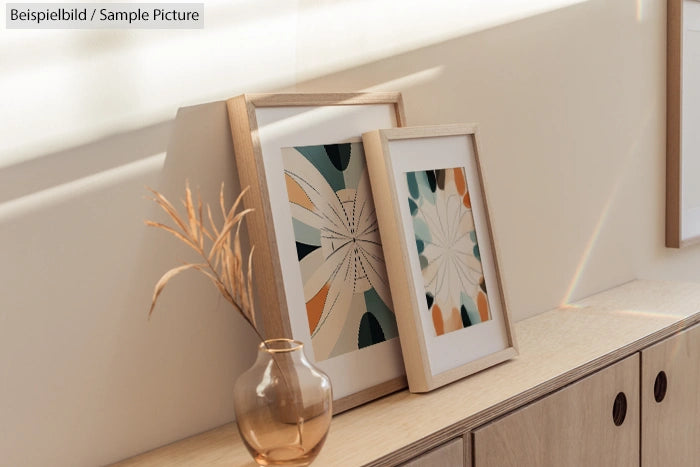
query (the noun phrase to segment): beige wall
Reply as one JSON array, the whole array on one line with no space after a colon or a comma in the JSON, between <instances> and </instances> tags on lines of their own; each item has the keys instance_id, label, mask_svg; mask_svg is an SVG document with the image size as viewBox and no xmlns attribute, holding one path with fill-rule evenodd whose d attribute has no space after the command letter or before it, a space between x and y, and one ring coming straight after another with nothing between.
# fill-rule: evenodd
<instances>
[{"instance_id":1,"label":"beige wall","mask_svg":"<svg viewBox=\"0 0 700 467\"><path fill-rule=\"evenodd\" d=\"M254 339L205 281L193 276L174 280L150 322L145 319L152 285L163 270L188 256L174 241L144 227L141 220L157 214L144 197L147 184L176 197L186 175L212 200L222 179L227 181L229 198L236 188L225 109L221 102L184 108L174 117L177 107L222 99L246 91L342 91L367 89L403 91L409 124L479 122L485 156L484 168L512 315L518 320L637 277L700 280L700 246L678 252L664 249L665 2L653 0L545 0L529 2L435 1L424 13L412 3L392 17L390 2L336 1L292 1L280 9L267 2L206 6L212 14L204 32L61 32L32 36L3 31L0 53L2 93L3 155L0 161L0 236L2 267L0 276L0 450L7 465L96 465L115 460L228 421L233 417L231 394L234 379L252 360Z\"/></svg>"}]
</instances>

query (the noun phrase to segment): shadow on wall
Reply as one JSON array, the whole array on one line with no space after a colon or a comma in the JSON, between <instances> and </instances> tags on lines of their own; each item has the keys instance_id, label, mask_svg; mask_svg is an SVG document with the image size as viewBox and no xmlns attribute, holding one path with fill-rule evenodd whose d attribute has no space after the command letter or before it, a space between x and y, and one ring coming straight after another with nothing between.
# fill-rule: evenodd
<instances>
[{"instance_id":1,"label":"shadow on wall","mask_svg":"<svg viewBox=\"0 0 700 467\"><path fill-rule=\"evenodd\" d=\"M172 130L172 121L166 121L128 132L111 136L73 148L36 158L0 169L0 207L4 203L29 195L70 183L124 166L164 152Z\"/></svg>"},{"instance_id":2,"label":"shadow on wall","mask_svg":"<svg viewBox=\"0 0 700 467\"><path fill-rule=\"evenodd\" d=\"M302 92L353 89L402 90L409 124L416 125L459 122L479 123L488 196L504 280L516 321L634 278L644 261L639 251L654 251L663 256L663 224L654 222L657 215L663 216L663 165L659 155L664 153L663 140L665 33L663 5L648 1L615 3L592 0L297 84L293 89ZM653 163L655 170L638 170Z\"/></svg>"},{"instance_id":3,"label":"shadow on wall","mask_svg":"<svg viewBox=\"0 0 700 467\"><path fill-rule=\"evenodd\" d=\"M0 449L9 465L91 465L108 463L226 422L234 418L231 394L235 377L253 361L255 339L206 279L190 272L173 280L164 292L150 322L145 320L154 284L164 271L193 257L175 238L143 226L143 219L165 220L156 205L145 200L150 185L174 202L182 196L185 178L201 190L203 201L217 205L219 185L224 180L229 203L239 191L225 103L217 102L180 109L175 120L128 132L0 170L0 244L17 246L2 253L6 267L0 273L0 367L2 371ZM582 257L591 256L575 294L587 294L632 278L636 263L629 258L663 243L663 224L655 225L663 210L663 117L664 9L650 2L646 22L638 21L633 2L589 1L276 90L304 92L374 90L403 91L408 124L479 121L485 156L484 165L496 237L501 247L503 272L515 321L557 305L574 280Z\"/></svg>"},{"instance_id":4,"label":"shadow on wall","mask_svg":"<svg viewBox=\"0 0 700 467\"><path fill-rule=\"evenodd\" d=\"M4 249L2 277L3 292L0 296L0 366L3 370L0 408L4 422L0 428L0 450L7 465L102 465L229 421L233 418L232 389L236 376L252 363L257 339L208 281L190 272L174 279L165 290L149 323L147 316L153 286L162 273L181 262L194 259L187 248L164 232L144 227L144 219L165 220L164 214L149 200L146 185L155 188L177 205L184 192L185 178L201 190L203 201L218 206L220 184L225 181L228 204L239 191L225 103L218 102L180 109L175 120L114 137L1 170L0 177L15 186L2 185L0 242L16 248ZM35 439L43 440L39 449L35 445Z\"/></svg>"},{"instance_id":5,"label":"shadow on wall","mask_svg":"<svg viewBox=\"0 0 700 467\"><path fill-rule=\"evenodd\" d=\"M196 272L185 272L170 282L164 291L148 325L128 315L122 317L123 326L130 333L141 334L144 340L139 347L143 350L155 346L160 357L150 361L142 376L149 384L144 386L149 395L140 399L140 407L133 407L133 413L122 417L125 424L150 412L153 437L131 453L136 453L163 442L225 423L233 418L233 385L237 376L253 363L257 339L254 334L208 280ZM186 179L195 192L199 191L203 202L211 206L214 219L220 226L219 189L224 182L225 203L228 207L240 192L226 107L223 101L180 109L175 120L164 166L153 187L180 208ZM149 229L138 247L138 274L131 277L133 290L150 289L146 305L150 304L150 290L162 273L184 261L198 261L197 257L188 248L165 232ZM166 215L153 203L148 205L146 218L171 224ZM243 255L248 255L248 239L245 230L242 234ZM137 361L138 355L134 354L124 360ZM171 383L164 393L163 380ZM125 441L125 445L133 445L134 439ZM166 435L163 427L169 427L170 433ZM153 400L158 400L158 407L154 407Z\"/></svg>"}]
</instances>

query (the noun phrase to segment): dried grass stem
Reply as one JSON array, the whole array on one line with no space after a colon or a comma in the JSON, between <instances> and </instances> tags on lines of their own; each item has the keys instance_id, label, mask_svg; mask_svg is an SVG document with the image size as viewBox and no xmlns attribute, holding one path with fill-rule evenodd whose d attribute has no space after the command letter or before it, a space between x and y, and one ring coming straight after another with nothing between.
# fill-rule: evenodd
<instances>
[{"instance_id":1,"label":"dried grass stem","mask_svg":"<svg viewBox=\"0 0 700 467\"><path fill-rule=\"evenodd\" d=\"M154 195L153 200L174 221L174 226L147 220L146 225L164 230L192 249L201 257L202 261L197 263L185 263L169 270L159 279L155 286L149 311L149 319L153 312L160 294L171 279L183 271L193 269L203 274L214 284L226 301L230 302L257 334L261 341L266 342L258 328L255 317L252 280L252 260L254 247L247 258L245 273L240 242L240 229L243 220L253 209L239 209L247 189L242 190L230 209L226 210L224 198L224 184L222 183L219 196L219 202L224 220L220 230L213 219L210 206L206 205L207 220L210 226L205 225L203 215L204 207L198 190L196 206L187 180L185 188L185 198L181 201L186 212L183 217L162 194L149 188Z\"/></svg>"}]
</instances>

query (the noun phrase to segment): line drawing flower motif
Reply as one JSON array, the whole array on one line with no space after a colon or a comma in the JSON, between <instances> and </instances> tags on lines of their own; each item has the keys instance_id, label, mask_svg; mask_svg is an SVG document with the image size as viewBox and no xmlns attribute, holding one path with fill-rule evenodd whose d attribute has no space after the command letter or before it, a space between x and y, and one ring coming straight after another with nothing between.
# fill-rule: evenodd
<instances>
[{"instance_id":1,"label":"line drawing flower motif","mask_svg":"<svg viewBox=\"0 0 700 467\"><path fill-rule=\"evenodd\" d=\"M391 298L370 185L361 143L283 148L283 161L293 227L313 348L317 360L324 360L396 337L398 333L391 305Z\"/></svg>"},{"instance_id":2,"label":"line drawing flower motif","mask_svg":"<svg viewBox=\"0 0 700 467\"><path fill-rule=\"evenodd\" d=\"M463 167L428 171L406 172L409 195L408 203L412 217L417 250L425 288L427 309L430 313L436 335L440 335L489 320L490 316L483 272L465 173Z\"/></svg>"}]
</instances>

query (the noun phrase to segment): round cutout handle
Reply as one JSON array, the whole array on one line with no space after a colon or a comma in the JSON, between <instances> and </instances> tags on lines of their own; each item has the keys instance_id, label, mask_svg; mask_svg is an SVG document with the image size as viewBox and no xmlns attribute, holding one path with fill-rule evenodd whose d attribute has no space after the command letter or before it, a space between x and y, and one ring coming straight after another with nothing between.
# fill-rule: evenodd
<instances>
[{"instance_id":1,"label":"round cutout handle","mask_svg":"<svg viewBox=\"0 0 700 467\"><path fill-rule=\"evenodd\" d=\"M656 402L659 403L663 401L665 397L667 390L668 383L666 374L664 371L660 371L657 375L654 384L654 397Z\"/></svg>"},{"instance_id":2,"label":"round cutout handle","mask_svg":"<svg viewBox=\"0 0 700 467\"><path fill-rule=\"evenodd\" d=\"M612 413L613 421L616 426L621 426L624 421L626 417L627 411L627 400L626 396L623 392L619 392L615 398L613 405Z\"/></svg>"}]
</instances>

